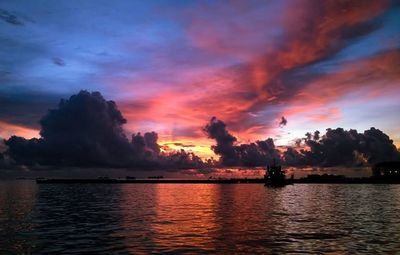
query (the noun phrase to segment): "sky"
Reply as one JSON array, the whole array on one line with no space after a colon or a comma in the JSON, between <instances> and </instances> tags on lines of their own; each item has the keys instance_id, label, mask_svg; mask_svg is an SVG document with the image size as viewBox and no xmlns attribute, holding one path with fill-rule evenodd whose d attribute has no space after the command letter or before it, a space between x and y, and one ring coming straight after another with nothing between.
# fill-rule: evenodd
<instances>
[{"instance_id":1,"label":"sky","mask_svg":"<svg viewBox=\"0 0 400 255\"><path fill-rule=\"evenodd\" d=\"M124 127L128 133L155 131L159 134L159 143L167 145L174 149L189 148L202 157L214 155L210 147L215 141L208 139L202 128L214 116L224 121L239 143L272 137L277 145L288 145L307 132L339 127L361 131L374 127L381 129L393 139L396 145L400 146L400 55L400 1L314 1L310 0L248 1L121 1L86 0L76 1L39 1L1 0L0 5L0 137L7 138L13 134L30 138L39 136L39 121L49 108L55 108L61 98L68 98L81 90L98 91L108 100L114 100L128 122ZM288 121L285 125L281 123L282 115Z\"/></svg>"}]
</instances>

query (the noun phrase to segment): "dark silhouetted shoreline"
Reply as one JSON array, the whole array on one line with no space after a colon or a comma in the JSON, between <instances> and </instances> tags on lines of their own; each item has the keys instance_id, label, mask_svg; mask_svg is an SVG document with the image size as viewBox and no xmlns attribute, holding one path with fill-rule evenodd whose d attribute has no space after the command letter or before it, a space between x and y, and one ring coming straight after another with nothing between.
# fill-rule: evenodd
<instances>
[{"instance_id":1,"label":"dark silhouetted shoreline","mask_svg":"<svg viewBox=\"0 0 400 255\"><path fill-rule=\"evenodd\" d=\"M264 184L265 180L262 178L251 178L213 179L108 179L101 178L97 179L38 179L35 181L39 184L122 184L126 183L139 184L215 184ZM338 175L310 175L303 178L293 180L293 184L400 184L400 179L396 178L376 178L372 177L358 178L350 178Z\"/></svg>"}]
</instances>

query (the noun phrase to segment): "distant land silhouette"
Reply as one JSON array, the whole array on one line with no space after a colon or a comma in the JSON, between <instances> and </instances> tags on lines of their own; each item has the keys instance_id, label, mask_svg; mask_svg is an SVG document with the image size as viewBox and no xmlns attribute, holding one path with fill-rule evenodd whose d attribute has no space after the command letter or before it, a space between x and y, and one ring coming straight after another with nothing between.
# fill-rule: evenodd
<instances>
[{"instance_id":1,"label":"distant land silhouette","mask_svg":"<svg viewBox=\"0 0 400 255\"><path fill-rule=\"evenodd\" d=\"M361 133L352 129L346 131L342 128L328 129L324 135L318 131L307 133L304 138L298 139L295 146L289 146L282 152L276 147L272 138L248 143L238 143L238 139L229 132L225 123L213 116L203 129L205 135L217 142L211 149L220 156L220 160L209 159L205 160L191 152L181 150L167 153L161 150L156 132L136 133L129 140L122 126L127 122L119 110L115 102L105 100L99 92L82 91L66 100L62 98L56 109L51 109L40 120L40 138L27 139L23 137L13 136L4 141L7 148L0 156L0 168L12 168L20 166L34 168L40 166L110 167L138 169L193 169L230 166L241 166L250 167L265 166L275 158L279 164L287 166L318 166L322 167L339 166L354 166L371 165L385 161L400 161L400 153L389 136L380 130L373 127ZM286 125L287 119L282 117L280 125Z\"/></svg>"},{"instance_id":2,"label":"distant land silhouette","mask_svg":"<svg viewBox=\"0 0 400 255\"><path fill-rule=\"evenodd\" d=\"M372 167L372 173L371 177L354 178L350 178L343 175L325 174L311 174L306 177L295 179L291 178L286 180L270 181L269 177L275 169L268 168L265 178L219 178L197 179L164 179L163 176L151 176L146 179L137 179L134 177L128 176L125 178L114 178L100 177L96 179L81 179L77 178L69 179L55 179L39 178L35 181L40 184L75 184L79 183L90 184L96 184L100 183L105 184L141 183L156 184L206 184L264 184L271 187L282 187L289 184L361 184L400 184L400 162L382 162Z\"/></svg>"}]
</instances>

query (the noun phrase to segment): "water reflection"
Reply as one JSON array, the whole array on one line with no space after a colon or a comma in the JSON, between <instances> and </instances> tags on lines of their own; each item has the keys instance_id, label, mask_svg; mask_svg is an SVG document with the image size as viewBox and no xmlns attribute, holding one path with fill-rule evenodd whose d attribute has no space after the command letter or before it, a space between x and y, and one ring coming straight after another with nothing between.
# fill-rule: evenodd
<instances>
[{"instance_id":1,"label":"water reflection","mask_svg":"<svg viewBox=\"0 0 400 255\"><path fill-rule=\"evenodd\" d=\"M153 186L151 200L154 205L151 210L151 219L146 220L147 233L151 241L140 247L135 246L136 249L166 253L170 252L179 253L216 253L220 252L249 253L288 253L292 252L347 253L381 251L393 251L398 249L399 225L394 215L382 215L385 210L376 210L370 207L372 203L376 209L391 203L399 203L399 197L392 197L394 186L387 186L392 190L372 185L361 186L325 185L300 185L290 186L280 189L268 189L260 185L179 185L161 184ZM132 186L126 186L124 193L129 194ZM387 207L388 211L393 213L393 207ZM378 221L383 218L390 219L392 221ZM375 202L370 201L372 197L378 198ZM372 225L376 221L383 226ZM379 243L385 242L386 247L382 247ZM392 234L381 234L386 232Z\"/></svg>"},{"instance_id":2,"label":"water reflection","mask_svg":"<svg viewBox=\"0 0 400 255\"><path fill-rule=\"evenodd\" d=\"M153 251L156 244L154 240L154 232L151 228L152 222L156 222L158 220L155 207L156 207L156 202L158 195L157 193L158 185L148 184L140 184L138 185L121 185L121 198L119 204L121 212L121 224L123 228L122 232L125 238L124 240L127 250L132 254L145 254L151 251Z\"/></svg>"},{"instance_id":3,"label":"water reflection","mask_svg":"<svg viewBox=\"0 0 400 255\"><path fill-rule=\"evenodd\" d=\"M9 252L14 252L19 254L23 253L30 252L32 247L31 240L27 234L31 231L33 227L32 220L30 215L34 207L36 195L36 185L29 181L2 181L0 184L0 254L5 254Z\"/></svg>"},{"instance_id":4,"label":"water reflection","mask_svg":"<svg viewBox=\"0 0 400 255\"><path fill-rule=\"evenodd\" d=\"M215 251L213 244L214 239L211 232L216 229L219 224L216 215L216 210L218 202L218 185L192 185L188 186L184 185L158 185L158 194L156 204L157 221L153 222L151 227L155 234L155 238L158 249L162 252L177 252L179 253L200 251L207 252Z\"/></svg>"},{"instance_id":5,"label":"water reflection","mask_svg":"<svg viewBox=\"0 0 400 255\"><path fill-rule=\"evenodd\" d=\"M124 241L125 237L121 223L122 216L119 204L122 195L120 185L81 185L78 184L74 185L41 185L38 192L35 210L33 216L34 220L35 230L33 234L36 238L34 242L34 252L40 253L57 254L79 254L84 253L109 254L116 251L120 252L126 249Z\"/></svg>"},{"instance_id":6,"label":"water reflection","mask_svg":"<svg viewBox=\"0 0 400 255\"><path fill-rule=\"evenodd\" d=\"M192 184L88 185L37 185L33 183L14 182L10 184L0 183L0 221L1 233L0 246L3 252L49 254L88 253L101 254L196 253L274 254L297 253L345 254L362 253L393 253L400 250L400 185L295 185L277 189L266 188L262 185L247 184L235 185Z\"/></svg>"}]
</instances>

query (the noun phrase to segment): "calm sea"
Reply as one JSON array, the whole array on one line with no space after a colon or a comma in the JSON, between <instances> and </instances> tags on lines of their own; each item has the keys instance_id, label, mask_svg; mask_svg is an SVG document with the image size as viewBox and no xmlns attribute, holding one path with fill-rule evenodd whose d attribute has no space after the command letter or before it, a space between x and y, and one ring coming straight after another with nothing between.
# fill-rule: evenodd
<instances>
[{"instance_id":1,"label":"calm sea","mask_svg":"<svg viewBox=\"0 0 400 255\"><path fill-rule=\"evenodd\" d=\"M323 254L355 254L359 253L372 254L400 254L400 185L295 185L277 189L271 189L258 184L219 185L215 184L92 184L57 185L47 184L38 185L30 181L2 181L0 185L0 254L145 254L149 253L174 254L235 253L252 254L296 254L300 253Z\"/></svg>"}]
</instances>

